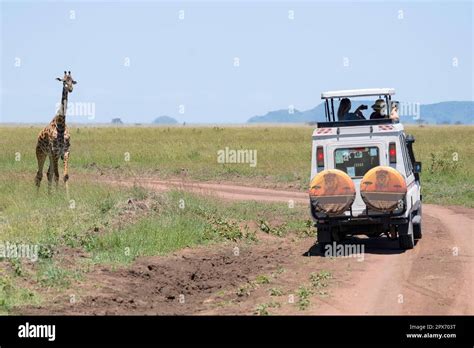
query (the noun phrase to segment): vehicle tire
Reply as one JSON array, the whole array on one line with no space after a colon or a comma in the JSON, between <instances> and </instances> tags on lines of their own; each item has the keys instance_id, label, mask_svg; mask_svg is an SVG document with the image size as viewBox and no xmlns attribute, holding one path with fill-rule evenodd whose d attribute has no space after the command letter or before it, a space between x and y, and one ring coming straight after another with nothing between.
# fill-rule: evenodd
<instances>
[{"instance_id":1,"label":"vehicle tire","mask_svg":"<svg viewBox=\"0 0 474 348\"><path fill-rule=\"evenodd\" d=\"M419 223L415 224L413 224L413 234L414 238L418 240L422 238L422 226L421 217L422 211L421 206L420 208L416 213L416 215L419 215L420 217Z\"/></svg>"},{"instance_id":2,"label":"vehicle tire","mask_svg":"<svg viewBox=\"0 0 474 348\"><path fill-rule=\"evenodd\" d=\"M422 238L422 229L421 222L418 224L414 224L413 227L413 237L418 240Z\"/></svg>"},{"instance_id":3,"label":"vehicle tire","mask_svg":"<svg viewBox=\"0 0 474 348\"><path fill-rule=\"evenodd\" d=\"M334 242L333 235L335 229L334 227L326 226L318 226L317 239L319 250L320 255L324 255L326 250L326 245L330 245Z\"/></svg>"},{"instance_id":4,"label":"vehicle tire","mask_svg":"<svg viewBox=\"0 0 474 348\"><path fill-rule=\"evenodd\" d=\"M345 239L346 235L343 231L342 233L338 228L333 228L332 233L332 240L336 242L336 243L340 243L341 242Z\"/></svg>"},{"instance_id":5,"label":"vehicle tire","mask_svg":"<svg viewBox=\"0 0 474 348\"><path fill-rule=\"evenodd\" d=\"M318 245L318 249L319 247L318 251L319 255L324 256L325 256L326 248L327 245L331 245L331 243L323 242L319 242Z\"/></svg>"},{"instance_id":6,"label":"vehicle tire","mask_svg":"<svg viewBox=\"0 0 474 348\"><path fill-rule=\"evenodd\" d=\"M317 226L317 242L320 244L328 243L332 243L333 239L333 235L332 233L333 229L331 227L323 226Z\"/></svg>"},{"instance_id":7,"label":"vehicle tire","mask_svg":"<svg viewBox=\"0 0 474 348\"><path fill-rule=\"evenodd\" d=\"M406 250L413 249L414 245L414 239L413 234L409 234L411 235L403 235L399 236L399 244L400 248Z\"/></svg>"},{"instance_id":8,"label":"vehicle tire","mask_svg":"<svg viewBox=\"0 0 474 348\"><path fill-rule=\"evenodd\" d=\"M399 226L399 237L398 235L399 243L399 247L402 249L406 250L413 249L414 245L413 224L411 220L407 223Z\"/></svg>"}]
</instances>

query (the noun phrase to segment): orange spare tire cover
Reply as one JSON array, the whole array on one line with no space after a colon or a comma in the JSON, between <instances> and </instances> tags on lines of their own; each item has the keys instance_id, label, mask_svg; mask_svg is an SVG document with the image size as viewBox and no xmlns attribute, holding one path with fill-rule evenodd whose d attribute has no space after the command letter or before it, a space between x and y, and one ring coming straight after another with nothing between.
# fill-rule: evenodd
<instances>
[{"instance_id":1,"label":"orange spare tire cover","mask_svg":"<svg viewBox=\"0 0 474 348\"><path fill-rule=\"evenodd\" d=\"M396 169L386 166L377 166L366 173L362 179L360 186L361 197L368 207L381 212L389 212L395 210L400 200L403 200L407 192L407 187L403 176Z\"/></svg>"},{"instance_id":2,"label":"orange spare tire cover","mask_svg":"<svg viewBox=\"0 0 474 348\"><path fill-rule=\"evenodd\" d=\"M315 207L316 210L324 212L330 215L338 215L348 210L354 201L356 193L355 187L353 182L349 175L342 171L337 169L331 169L329 170L325 170L319 173L312 179L309 192L311 204Z\"/></svg>"}]
</instances>

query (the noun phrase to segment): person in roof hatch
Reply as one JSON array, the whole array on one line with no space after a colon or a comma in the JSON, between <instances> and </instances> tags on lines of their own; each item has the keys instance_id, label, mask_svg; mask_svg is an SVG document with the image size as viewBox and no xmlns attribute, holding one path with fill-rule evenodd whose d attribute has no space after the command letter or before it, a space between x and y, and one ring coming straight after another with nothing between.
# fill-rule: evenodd
<instances>
[{"instance_id":1,"label":"person in roof hatch","mask_svg":"<svg viewBox=\"0 0 474 348\"><path fill-rule=\"evenodd\" d=\"M350 99L346 98L342 98L344 99L341 99L337 114L338 114L338 120L340 121L361 120L365 120L365 118L361 110L367 109L367 105L360 105L355 111L354 113L350 112L351 107L351 103Z\"/></svg>"},{"instance_id":2,"label":"person in roof hatch","mask_svg":"<svg viewBox=\"0 0 474 348\"><path fill-rule=\"evenodd\" d=\"M400 117L399 116L398 109L399 105L398 102L392 102L391 107L391 112L389 118L396 121L399 121Z\"/></svg>"},{"instance_id":3,"label":"person in roof hatch","mask_svg":"<svg viewBox=\"0 0 474 348\"><path fill-rule=\"evenodd\" d=\"M387 111L386 104L385 100L381 99L377 99L372 107L374 111L370 116L370 120L377 119L383 119L387 118Z\"/></svg>"}]
</instances>

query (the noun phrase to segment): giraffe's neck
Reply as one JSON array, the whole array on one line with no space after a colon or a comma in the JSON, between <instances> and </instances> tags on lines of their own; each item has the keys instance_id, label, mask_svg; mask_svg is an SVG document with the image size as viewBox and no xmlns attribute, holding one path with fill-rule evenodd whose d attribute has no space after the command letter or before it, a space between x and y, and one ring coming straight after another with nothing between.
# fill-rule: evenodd
<instances>
[{"instance_id":1,"label":"giraffe's neck","mask_svg":"<svg viewBox=\"0 0 474 348\"><path fill-rule=\"evenodd\" d=\"M61 101L61 104L59 112L60 115L66 116L67 107L68 97L68 91L66 86L63 86Z\"/></svg>"},{"instance_id":2,"label":"giraffe's neck","mask_svg":"<svg viewBox=\"0 0 474 348\"><path fill-rule=\"evenodd\" d=\"M68 91L66 87L67 86L63 86L61 102L61 104L56 116L53 121L60 135L62 135L65 129L66 120L66 116L68 97Z\"/></svg>"}]
</instances>

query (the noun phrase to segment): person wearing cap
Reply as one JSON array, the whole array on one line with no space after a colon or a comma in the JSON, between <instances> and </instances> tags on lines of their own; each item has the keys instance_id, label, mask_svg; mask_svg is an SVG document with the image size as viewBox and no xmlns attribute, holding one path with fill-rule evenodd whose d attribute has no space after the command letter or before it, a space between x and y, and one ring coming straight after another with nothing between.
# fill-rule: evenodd
<instances>
[{"instance_id":1,"label":"person wearing cap","mask_svg":"<svg viewBox=\"0 0 474 348\"><path fill-rule=\"evenodd\" d=\"M370 120L377 119L383 119L388 118L387 112L387 108L385 100L381 99L377 99L374 104L374 105L371 106L374 111L370 116Z\"/></svg>"}]
</instances>

